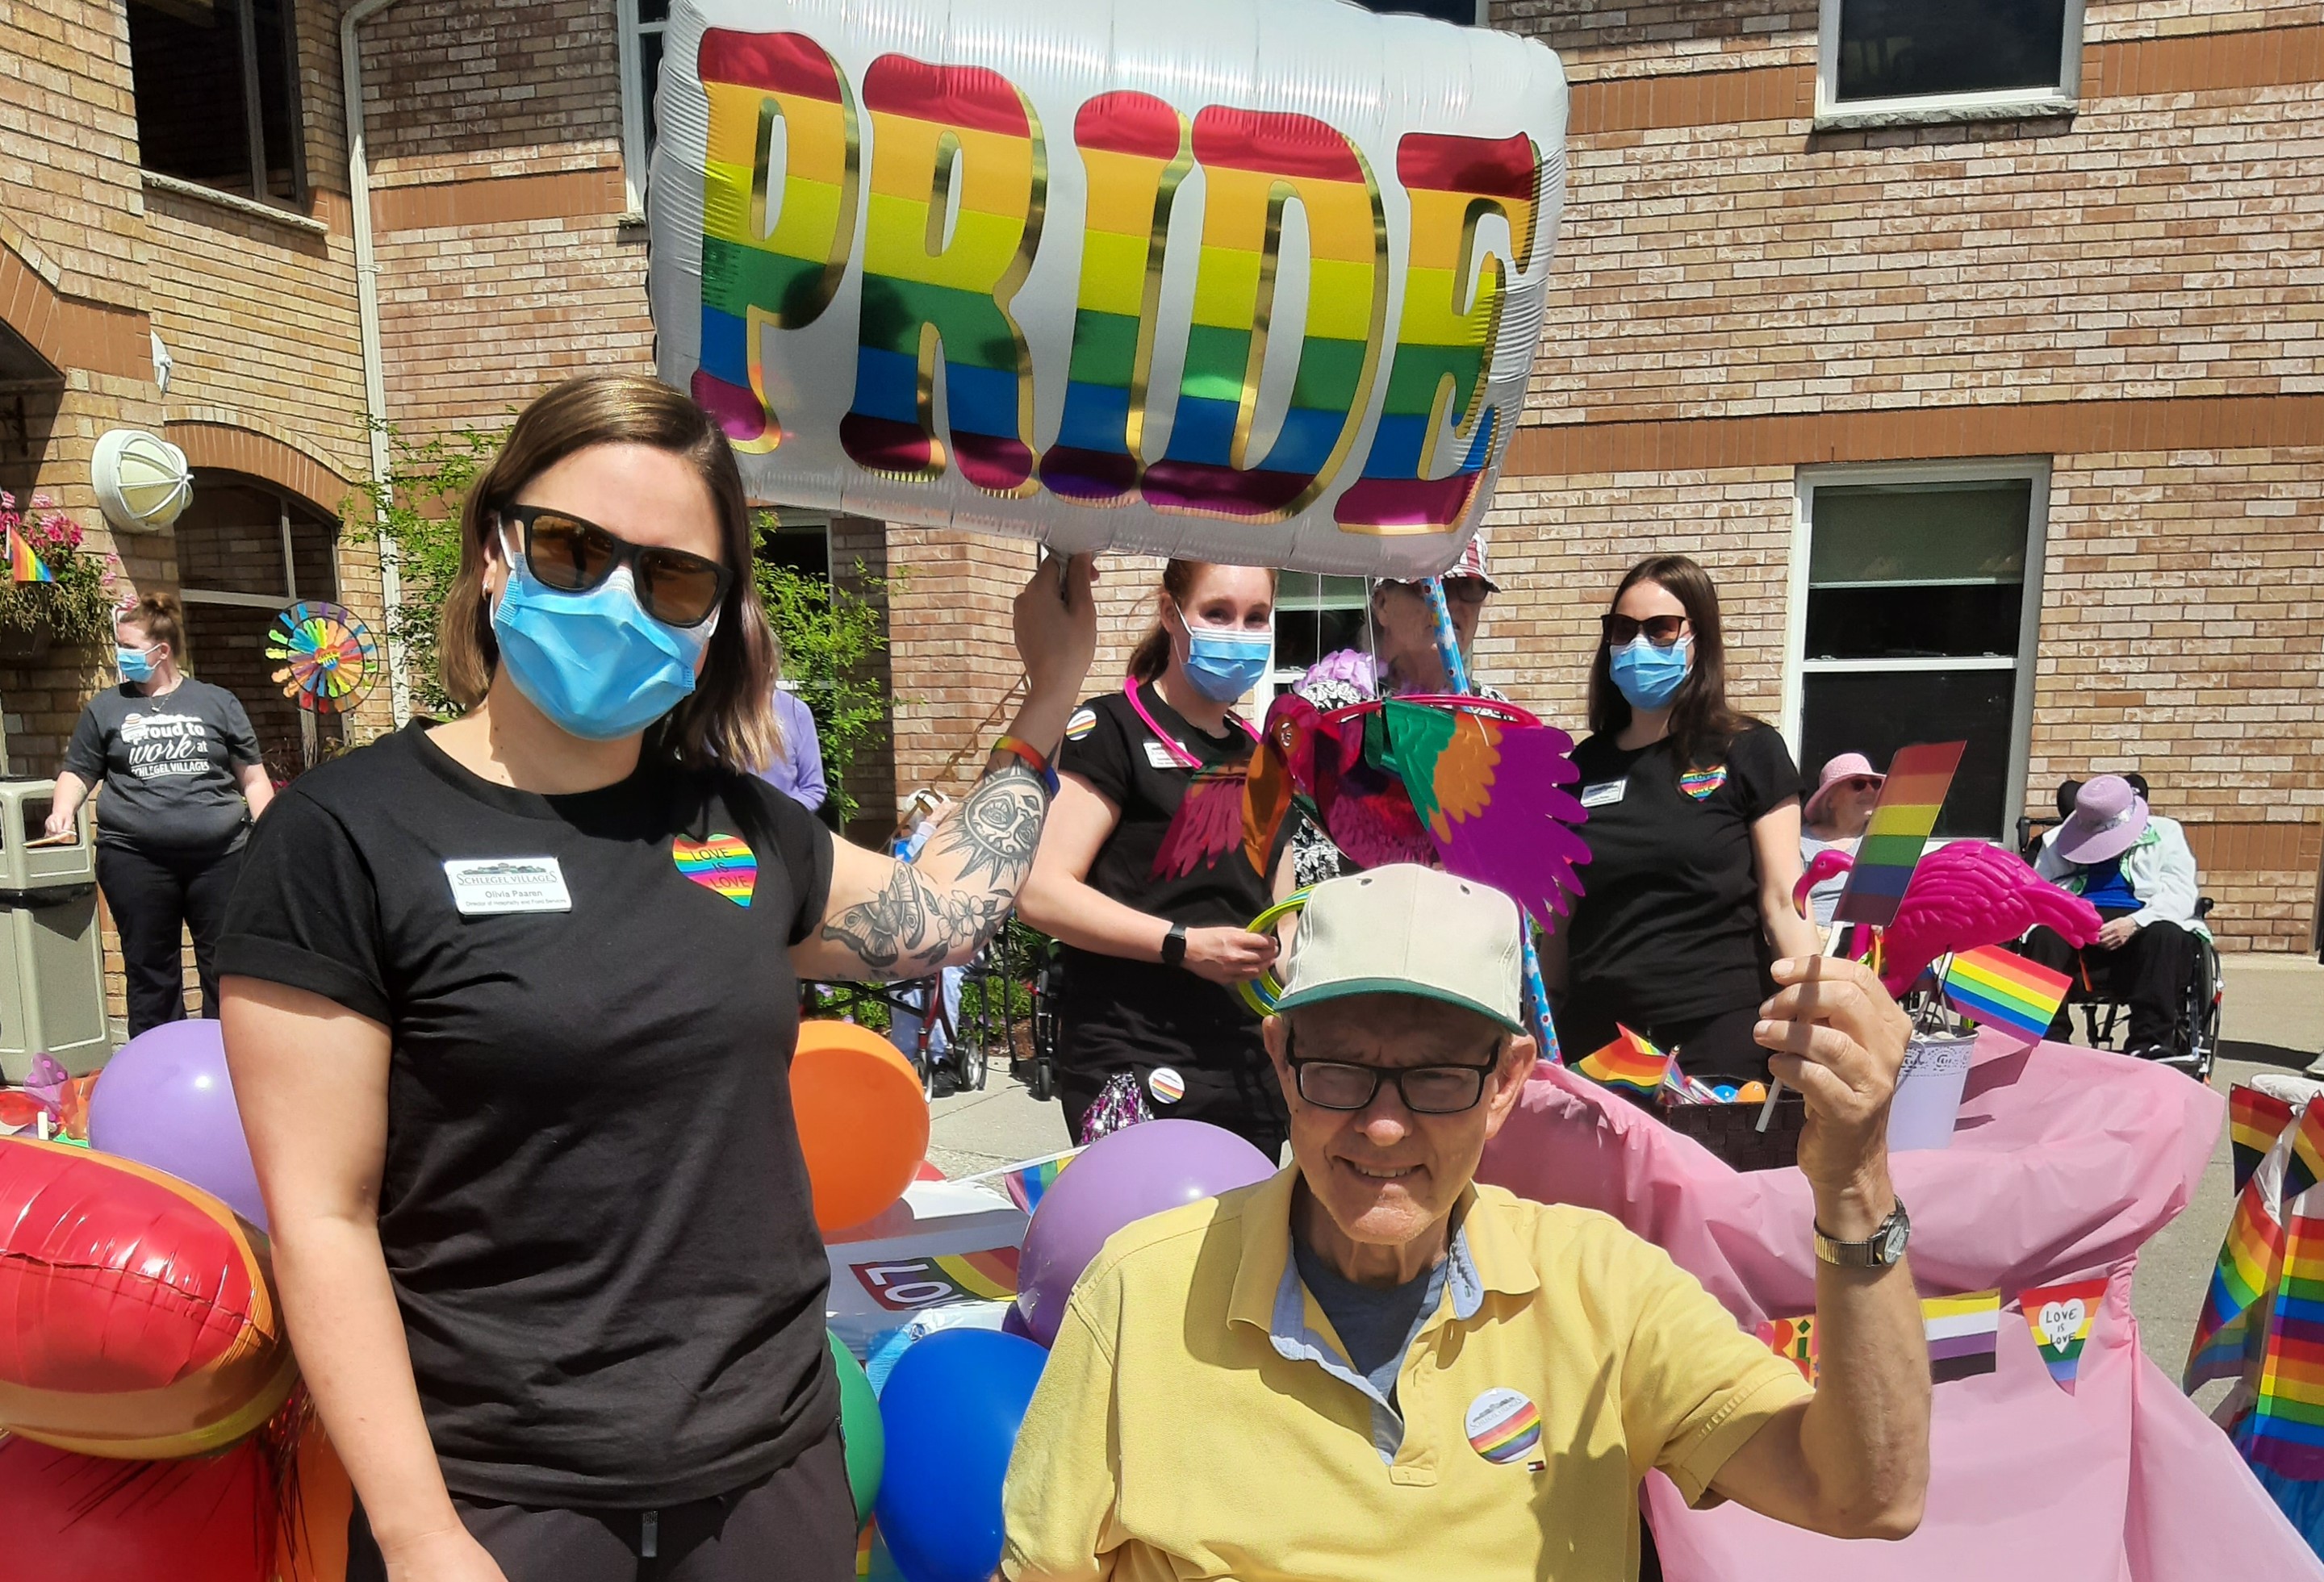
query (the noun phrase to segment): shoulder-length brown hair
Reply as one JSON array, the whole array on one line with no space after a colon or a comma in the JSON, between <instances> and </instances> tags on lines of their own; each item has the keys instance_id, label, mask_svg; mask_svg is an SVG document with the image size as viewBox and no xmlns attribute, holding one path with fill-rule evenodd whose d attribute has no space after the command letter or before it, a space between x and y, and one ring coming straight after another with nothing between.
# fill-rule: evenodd
<instances>
[{"instance_id":1,"label":"shoulder-length brown hair","mask_svg":"<svg viewBox=\"0 0 2324 1582\"><path fill-rule=\"evenodd\" d=\"M1704 568L1687 556L1672 554L1649 557L1630 567L1606 607L1610 612L1634 585L1650 581L1681 602L1691 628L1692 666L1673 699L1669 734L1682 768L1697 768L1723 754L1733 737L1755 721L1732 710L1727 702L1722 622L1716 586ZM1592 733L1615 733L1629 725L1634 711L1610 679L1610 648L1601 633L1589 683L1588 722Z\"/></svg>"},{"instance_id":2,"label":"shoulder-length brown hair","mask_svg":"<svg viewBox=\"0 0 2324 1582\"><path fill-rule=\"evenodd\" d=\"M717 423L685 395L645 375L594 374L564 382L541 394L521 413L498 455L470 489L463 510L461 568L443 603L438 659L445 693L466 708L485 697L499 656L483 584L497 511L512 504L526 485L559 460L594 446L639 444L667 452L689 463L704 481L719 520L720 561L733 572L695 691L646 731L646 750L697 768L717 763L745 770L762 768L781 748L770 703L777 673L774 640L752 577L754 538L748 501L729 443Z\"/></svg>"}]
</instances>

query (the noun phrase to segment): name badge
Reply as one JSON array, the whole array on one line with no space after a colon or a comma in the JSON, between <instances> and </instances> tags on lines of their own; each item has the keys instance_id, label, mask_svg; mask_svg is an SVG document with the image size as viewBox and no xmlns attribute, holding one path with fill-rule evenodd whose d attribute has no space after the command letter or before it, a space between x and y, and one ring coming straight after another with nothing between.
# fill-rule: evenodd
<instances>
[{"instance_id":1,"label":"name badge","mask_svg":"<svg viewBox=\"0 0 2324 1582\"><path fill-rule=\"evenodd\" d=\"M1627 789L1627 776L1623 778L1584 786L1579 799L1582 806L1586 809L1618 803L1624 799Z\"/></svg>"},{"instance_id":2,"label":"name badge","mask_svg":"<svg viewBox=\"0 0 2324 1582\"><path fill-rule=\"evenodd\" d=\"M513 857L475 860L447 860L443 864L458 912L465 916L570 912L572 904L558 862L554 857Z\"/></svg>"},{"instance_id":3,"label":"name badge","mask_svg":"<svg viewBox=\"0 0 2324 1582\"><path fill-rule=\"evenodd\" d=\"M1167 746L1160 741L1149 739L1144 744L1145 754L1150 766L1157 769L1167 770L1179 767L1178 761Z\"/></svg>"}]
</instances>

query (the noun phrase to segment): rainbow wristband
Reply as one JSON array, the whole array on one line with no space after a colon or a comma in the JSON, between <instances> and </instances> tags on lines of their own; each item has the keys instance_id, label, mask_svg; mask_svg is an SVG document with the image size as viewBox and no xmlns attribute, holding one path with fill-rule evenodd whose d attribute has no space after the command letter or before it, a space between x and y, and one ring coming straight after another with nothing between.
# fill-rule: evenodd
<instances>
[{"instance_id":1,"label":"rainbow wristband","mask_svg":"<svg viewBox=\"0 0 2324 1582\"><path fill-rule=\"evenodd\" d=\"M1060 783L1057 774L1047 758L1030 743L1016 736L1004 734L997 740L991 750L995 753L1006 753L1015 756L1036 775L1052 799L1058 794Z\"/></svg>"}]
</instances>

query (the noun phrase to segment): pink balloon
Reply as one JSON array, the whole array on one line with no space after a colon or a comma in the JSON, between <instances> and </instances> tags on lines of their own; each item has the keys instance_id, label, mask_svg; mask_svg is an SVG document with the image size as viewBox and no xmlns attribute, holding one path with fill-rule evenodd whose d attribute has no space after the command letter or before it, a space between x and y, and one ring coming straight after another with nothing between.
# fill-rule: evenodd
<instances>
[{"instance_id":1,"label":"pink balloon","mask_svg":"<svg viewBox=\"0 0 2324 1582\"><path fill-rule=\"evenodd\" d=\"M191 1018L152 1027L124 1045L106 1066L90 1096L88 1123L91 1146L171 1173L217 1197L263 1231L268 1223L226 1068L219 1022Z\"/></svg>"},{"instance_id":2,"label":"pink balloon","mask_svg":"<svg viewBox=\"0 0 2324 1582\"><path fill-rule=\"evenodd\" d=\"M1164 1119L1130 1126L1093 1143L1045 1191L1031 1220L1019 1260L1018 1304L1029 1337L1046 1347L1053 1343L1074 1285L1113 1233L1138 1219L1261 1181L1275 1173L1275 1164L1246 1140L1220 1127L1191 1120Z\"/></svg>"}]
</instances>

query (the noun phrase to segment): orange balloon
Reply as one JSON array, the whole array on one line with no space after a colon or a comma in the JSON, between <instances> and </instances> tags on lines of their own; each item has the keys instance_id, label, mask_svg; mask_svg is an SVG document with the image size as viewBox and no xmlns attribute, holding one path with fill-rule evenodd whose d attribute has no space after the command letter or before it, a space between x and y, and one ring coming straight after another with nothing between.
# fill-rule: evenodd
<instances>
[{"instance_id":1,"label":"orange balloon","mask_svg":"<svg viewBox=\"0 0 2324 1582\"><path fill-rule=\"evenodd\" d=\"M789 1074L793 1109L813 1192L817 1228L826 1233L859 1225L877 1216L904 1195L925 1155L929 1135L929 1113L918 1075L909 1062L881 1035L851 1023L816 1020L803 1023Z\"/></svg>"},{"instance_id":2,"label":"orange balloon","mask_svg":"<svg viewBox=\"0 0 2324 1582\"><path fill-rule=\"evenodd\" d=\"M346 1582L348 1528L354 1496L349 1478L319 1422L309 1421L298 1445L293 1497L285 1501L281 1511L276 1541L276 1566L272 1582Z\"/></svg>"}]
</instances>

